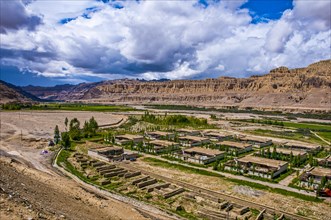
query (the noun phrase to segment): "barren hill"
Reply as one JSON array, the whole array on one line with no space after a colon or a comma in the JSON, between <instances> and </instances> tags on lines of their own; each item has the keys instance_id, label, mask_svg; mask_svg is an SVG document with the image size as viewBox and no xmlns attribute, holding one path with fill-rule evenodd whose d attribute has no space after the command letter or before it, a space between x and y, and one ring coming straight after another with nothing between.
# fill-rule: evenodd
<instances>
[{"instance_id":1,"label":"barren hill","mask_svg":"<svg viewBox=\"0 0 331 220\"><path fill-rule=\"evenodd\" d=\"M104 81L99 83L87 84L80 84L67 91L56 92L53 96L61 100L75 100L104 103L134 103L138 104L145 103L172 104L178 104L208 106L222 107L227 106L236 106L240 108L245 108L250 107L264 109L301 109L330 110L331 102L331 60L326 60L312 64L305 68L291 69L284 67L280 67L270 71L270 73L260 76L254 76L247 78L241 78L221 77L217 79L193 80L176 80L161 82L145 82L134 80L124 80ZM26 91L33 92L27 89Z\"/></svg>"},{"instance_id":2,"label":"barren hill","mask_svg":"<svg viewBox=\"0 0 331 220\"><path fill-rule=\"evenodd\" d=\"M13 85L0 80L0 103L20 102L30 102L37 101L40 99L32 95L25 91L20 88Z\"/></svg>"}]
</instances>

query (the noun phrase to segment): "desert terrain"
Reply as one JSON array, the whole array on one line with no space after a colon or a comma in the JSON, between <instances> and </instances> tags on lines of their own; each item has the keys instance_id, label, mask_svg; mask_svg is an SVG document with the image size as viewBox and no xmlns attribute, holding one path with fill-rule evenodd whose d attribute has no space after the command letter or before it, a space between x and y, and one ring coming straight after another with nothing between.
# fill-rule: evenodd
<instances>
[{"instance_id":1,"label":"desert terrain","mask_svg":"<svg viewBox=\"0 0 331 220\"><path fill-rule=\"evenodd\" d=\"M109 124L114 123L126 118L128 116L116 115L107 113L87 112L81 112L51 111L47 112L25 111L18 111L16 112L1 112L1 149L12 155L18 156L27 160L31 163L38 169L45 172L51 172L45 167L49 166L49 161L51 157L51 154L47 155L41 155L40 152L48 147L48 143L52 138L55 126L58 125L61 131L65 131L65 126L64 121L66 117L69 119L76 118L82 122L89 119L94 116L96 120L100 122L100 124Z\"/></svg>"},{"instance_id":2,"label":"desert terrain","mask_svg":"<svg viewBox=\"0 0 331 220\"><path fill-rule=\"evenodd\" d=\"M0 180L0 194L1 198L0 213L1 219L128 219L128 215L132 219L153 219L157 216L161 219L163 219L162 215L157 215L142 210L138 211L132 205L121 202L102 194L94 189L88 188L80 185L76 182L62 174L52 167L52 160L54 153L48 149L48 141L52 139L55 124L59 126L60 130L65 130L64 119L66 116L70 119L76 117L81 121L88 120L93 115L100 124L110 124L126 118L126 116L116 115L107 113L87 112L32 112L1 112L1 128L0 161L1 165ZM41 150L48 150L47 154L41 154Z\"/></svg>"}]
</instances>

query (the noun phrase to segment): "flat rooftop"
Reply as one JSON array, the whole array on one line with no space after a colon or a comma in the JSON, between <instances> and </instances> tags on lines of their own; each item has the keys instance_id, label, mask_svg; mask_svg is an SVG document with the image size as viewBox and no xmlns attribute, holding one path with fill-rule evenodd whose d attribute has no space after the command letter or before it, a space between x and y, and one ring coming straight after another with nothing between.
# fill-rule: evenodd
<instances>
[{"instance_id":1,"label":"flat rooftop","mask_svg":"<svg viewBox=\"0 0 331 220\"><path fill-rule=\"evenodd\" d=\"M249 163L249 162L255 164L264 165L270 167L277 168L284 165L288 164L288 162L276 160L265 158L248 155L242 158L236 159L240 162Z\"/></svg>"},{"instance_id":2,"label":"flat rooftop","mask_svg":"<svg viewBox=\"0 0 331 220\"><path fill-rule=\"evenodd\" d=\"M163 136L172 135L175 133L160 131L155 131L151 132L145 132L149 135L158 135Z\"/></svg>"},{"instance_id":3,"label":"flat rooftop","mask_svg":"<svg viewBox=\"0 0 331 220\"><path fill-rule=\"evenodd\" d=\"M115 136L115 138L119 138L132 139L130 140L135 139L140 139L144 137L140 135L127 134L123 134L125 135L119 135Z\"/></svg>"},{"instance_id":4,"label":"flat rooftop","mask_svg":"<svg viewBox=\"0 0 331 220\"><path fill-rule=\"evenodd\" d=\"M115 146L111 146L107 147L101 147L88 149L91 151L98 152L98 153L110 151L117 150L122 150L123 148Z\"/></svg>"},{"instance_id":5,"label":"flat rooftop","mask_svg":"<svg viewBox=\"0 0 331 220\"><path fill-rule=\"evenodd\" d=\"M201 141L210 140L208 138L195 136L183 136L178 138L181 140L186 140L197 141Z\"/></svg>"},{"instance_id":6,"label":"flat rooftop","mask_svg":"<svg viewBox=\"0 0 331 220\"><path fill-rule=\"evenodd\" d=\"M216 150L218 149L213 149L198 147L192 147L194 148L189 148L184 150L185 153L198 153L196 154L211 156L215 156L225 153L224 151Z\"/></svg>"},{"instance_id":7,"label":"flat rooftop","mask_svg":"<svg viewBox=\"0 0 331 220\"><path fill-rule=\"evenodd\" d=\"M311 174L315 176L326 176L331 177L331 169L320 167L316 167L314 168L310 171L310 175Z\"/></svg>"},{"instance_id":8,"label":"flat rooftop","mask_svg":"<svg viewBox=\"0 0 331 220\"><path fill-rule=\"evenodd\" d=\"M279 153L287 154L290 155L292 151L293 156L302 156L308 154L304 151L296 150L294 150L283 148L276 148L276 152Z\"/></svg>"},{"instance_id":9,"label":"flat rooftop","mask_svg":"<svg viewBox=\"0 0 331 220\"><path fill-rule=\"evenodd\" d=\"M320 147L320 145L308 143L302 142L293 141L289 141L284 144L284 145L288 147L300 147L310 149L316 149Z\"/></svg>"},{"instance_id":10,"label":"flat rooftop","mask_svg":"<svg viewBox=\"0 0 331 220\"><path fill-rule=\"evenodd\" d=\"M181 132L185 132L189 133L196 132L201 132L198 130L186 129L182 128L184 129L179 129L176 131Z\"/></svg>"},{"instance_id":11,"label":"flat rooftop","mask_svg":"<svg viewBox=\"0 0 331 220\"><path fill-rule=\"evenodd\" d=\"M231 136L231 134L224 132L220 132L213 131L209 132L204 132L203 134L207 136L211 136L226 137Z\"/></svg>"},{"instance_id":12,"label":"flat rooftop","mask_svg":"<svg viewBox=\"0 0 331 220\"><path fill-rule=\"evenodd\" d=\"M245 136L243 137L239 137L240 140L245 141L250 141L262 143L265 143L272 140L269 139L256 137L249 136Z\"/></svg>"},{"instance_id":13,"label":"flat rooftop","mask_svg":"<svg viewBox=\"0 0 331 220\"><path fill-rule=\"evenodd\" d=\"M163 140L155 140L148 142L151 144L158 145L166 147L168 146L175 145L178 143L174 142Z\"/></svg>"},{"instance_id":14,"label":"flat rooftop","mask_svg":"<svg viewBox=\"0 0 331 220\"><path fill-rule=\"evenodd\" d=\"M250 147L251 147L251 144L237 142L231 141L221 141L223 142L218 142L218 144L219 144L231 147L243 149Z\"/></svg>"}]
</instances>

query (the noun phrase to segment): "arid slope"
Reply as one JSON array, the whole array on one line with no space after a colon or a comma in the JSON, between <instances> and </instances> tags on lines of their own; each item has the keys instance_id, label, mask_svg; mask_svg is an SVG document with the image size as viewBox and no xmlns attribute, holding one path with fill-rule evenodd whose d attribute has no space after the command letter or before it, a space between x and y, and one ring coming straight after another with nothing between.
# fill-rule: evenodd
<instances>
[{"instance_id":1,"label":"arid slope","mask_svg":"<svg viewBox=\"0 0 331 220\"><path fill-rule=\"evenodd\" d=\"M22 103L23 102L32 102L38 100L38 98L33 95L32 95L27 92L26 92L20 88L13 85L0 80L0 103L18 102Z\"/></svg>"},{"instance_id":2,"label":"arid slope","mask_svg":"<svg viewBox=\"0 0 331 220\"><path fill-rule=\"evenodd\" d=\"M237 106L241 108L251 107L265 109L304 109L329 110L331 105L331 60L326 60L312 64L305 68L291 69L284 67L277 68L262 76L254 76L247 78L241 78L221 77L217 79L193 80L176 80L161 82L148 82L133 80L118 80L89 84L81 84L72 88L68 91L54 92L51 96L59 100L75 100L104 103L134 103L139 104L148 103L171 104L183 104L220 107L227 106ZM34 93L31 89L26 91Z\"/></svg>"}]
</instances>

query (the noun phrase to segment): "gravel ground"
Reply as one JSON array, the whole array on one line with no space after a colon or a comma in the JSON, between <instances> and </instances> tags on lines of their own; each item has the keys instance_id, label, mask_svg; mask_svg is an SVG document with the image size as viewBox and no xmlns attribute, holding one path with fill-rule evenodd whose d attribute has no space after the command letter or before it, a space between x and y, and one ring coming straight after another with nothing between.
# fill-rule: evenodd
<instances>
[{"instance_id":1,"label":"gravel ground","mask_svg":"<svg viewBox=\"0 0 331 220\"><path fill-rule=\"evenodd\" d=\"M61 176L53 176L27 167L11 159L0 157L0 165L1 169L0 176L0 215L2 220L5 219L129 219L147 219L137 211L130 206L103 196L95 194L83 189L71 180Z\"/></svg>"}]
</instances>

